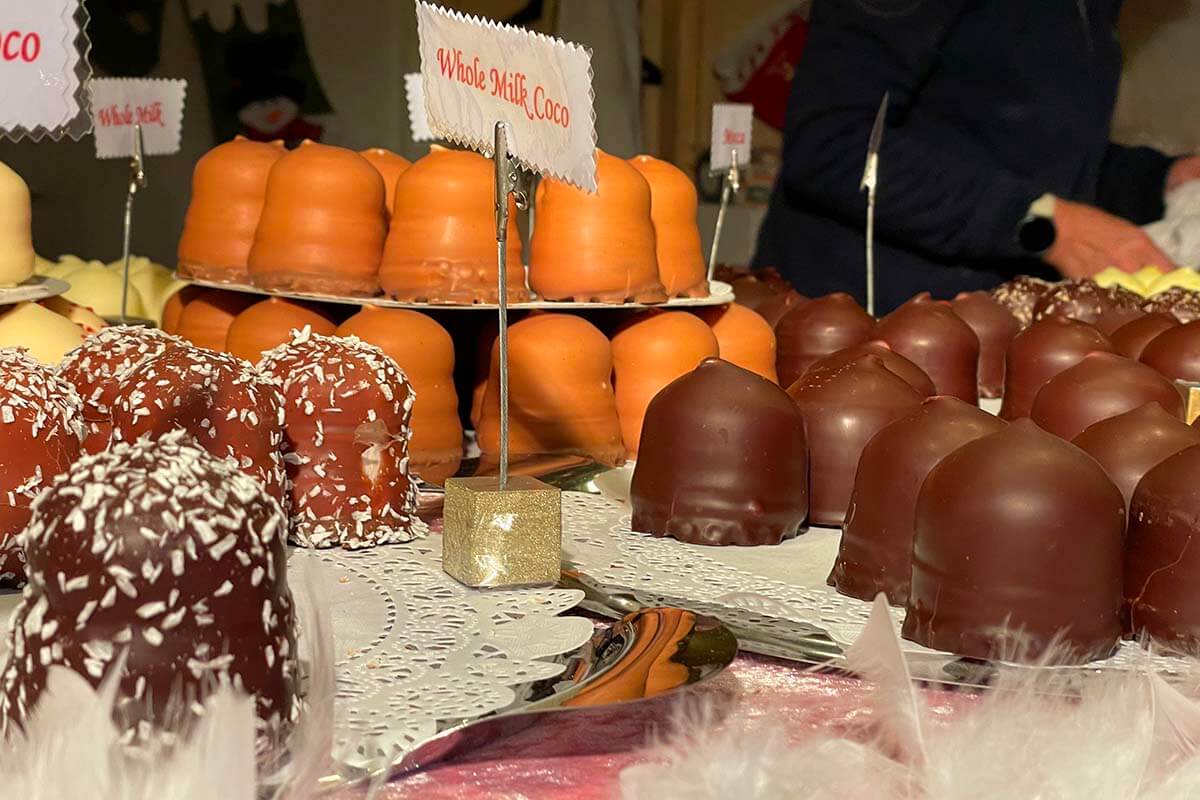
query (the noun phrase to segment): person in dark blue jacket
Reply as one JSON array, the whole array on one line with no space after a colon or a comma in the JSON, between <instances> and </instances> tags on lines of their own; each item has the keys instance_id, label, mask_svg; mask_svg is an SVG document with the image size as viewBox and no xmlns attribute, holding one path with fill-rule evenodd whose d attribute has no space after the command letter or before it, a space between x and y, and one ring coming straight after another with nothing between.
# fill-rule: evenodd
<instances>
[{"instance_id":1,"label":"person in dark blue jacket","mask_svg":"<svg viewBox=\"0 0 1200 800\"><path fill-rule=\"evenodd\" d=\"M961 291L991 287L1018 274L1083 277L1113 265L1130 272L1152 263L1170 269L1170 261L1137 226L1161 218L1165 190L1200 176L1200 158L1172 159L1152 149L1116 146L1108 139L1122 59L1115 31L1121 0L814 0L808 45L796 69L785 128L782 166L760 235L754 265L776 267L806 295L843 291L865 300L865 193L859 189L872 122L885 92L891 97L880 157L875 256L877 313L885 313L921 290L946 299Z\"/></svg>"}]
</instances>

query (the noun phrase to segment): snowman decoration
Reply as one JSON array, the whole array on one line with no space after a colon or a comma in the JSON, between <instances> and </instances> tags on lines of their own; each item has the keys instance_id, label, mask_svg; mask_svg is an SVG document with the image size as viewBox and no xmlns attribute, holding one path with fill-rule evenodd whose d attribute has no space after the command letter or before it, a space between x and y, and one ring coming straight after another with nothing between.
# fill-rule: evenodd
<instances>
[{"instance_id":1,"label":"snowman decoration","mask_svg":"<svg viewBox=\"0 0 1200 800\"><path fill-rule=\"evenodd\" d=\"M324 127L301 116L301 108L304 98L304 86L302 82L285 75L275 74L254 78L236 88L231 98L231 104L247 138L258 141L282 140L289 146L294 146L305 139L320 140Z\"/></svg>"}]
</instances>

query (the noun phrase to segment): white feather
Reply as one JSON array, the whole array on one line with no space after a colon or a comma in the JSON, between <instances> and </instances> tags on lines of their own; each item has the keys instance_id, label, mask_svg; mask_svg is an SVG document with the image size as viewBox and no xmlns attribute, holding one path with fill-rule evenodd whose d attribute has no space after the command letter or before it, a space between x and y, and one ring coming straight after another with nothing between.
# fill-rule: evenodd
<instances>
[{"instance_id":1,"label":"white feather","mask_svg":"<svg viewBox=\"0 0 1200 800\"><path fill-rule=\"evenodd\" d=\"M862 637L847 653L857 670L879 682L872 697L873 736L851 726L828 728L850 732L838 738L808 734L798 742L789 742L787 722L770 714L743 714L720 722L710 709L688 709L676 723L676 735L650 753L655 762L626 769L621 775L621 791L627 800L746 798L757 800L780 798L920 798L926 800L1001 800L1032 797L1041 800L1183 800L1200 796L1200 705L1145 669L1093 671L1019 668L1001 669L993 687L951 715L939 712L913 700L911 686L899 684L906 668L897 663L899 644L890 619L881 627L878 607Z\"/></svg>"},{"instance_id":2,"label":"white feather","mask_svg":"<svg viewBox=\"0 0 1200 800\"><path fill-rule=\"evenodd\" d=\"M229 686L221 687L205 701L205 712L186 740L150 753L133 751L121 745L112 714L125 656L119 658L97 691L79 675L64 667L50 667L45 690L25 729L0 746L0 797L27 800L79 800L86 797L113 800L256 800L259 796L255 709L253 700ZM287 764L268 781L275 800L308 800L318 794L318 781L329 769L333 734L334 666L332 627L319 570L305 575L311 612L303 624L309 646L309 674L304 709L294 729Z\"/></svg>"},{"instance_id":3,"label":"white feather","mask_svg":"<svg viewBox=\"0 0 1200 800\"><path fill-rule=\"evenodd\" d=\"M49 669L46 689L24 732L15 734L0 751L0 773L3 777L4 796L32 800L74 800L85 797L109 800L206 800L217 797L229 800L256 800L254 702L226 687L213 694L205 704L205 714L187 742L161 752L150 753L130 751L122 746L111 716L123 660L117 661L97 692L81 676L61 666Z\"/></svg>"},{"instance_id":4,"label":"white feather","mask_svg":"<svg viewBox=\"0 0 1200 800\"><path fill-rule=\"evenodd\" d=\"M304 567L290 572L293 579L299 574L302 578L308 600L305 618L300 623L310 650L305 708L291 736L288 762L277 774L264 781L267 785L276 787L275 800L306 800L318 794L318 781L330 772L333 743L335 680L334 638L326 590L329 583L320 559L311 558L304 561Z\"/></svg>"},{"instance_id":5,"label":"white feather","mask_svg":"<svg viewBox=\"0 0 1200 800\"><path fill-rule=\"evenodd\" d=\"M891 618L886 596L881 593L876 596L868 622L859 636L846 652L846 660L851 671L873 684L872 707L879 737L891 750L905 759L919 763L925 760L925 746L921 723L921 701L912 682L900 641Z\"/></svg>"}]
</instances>

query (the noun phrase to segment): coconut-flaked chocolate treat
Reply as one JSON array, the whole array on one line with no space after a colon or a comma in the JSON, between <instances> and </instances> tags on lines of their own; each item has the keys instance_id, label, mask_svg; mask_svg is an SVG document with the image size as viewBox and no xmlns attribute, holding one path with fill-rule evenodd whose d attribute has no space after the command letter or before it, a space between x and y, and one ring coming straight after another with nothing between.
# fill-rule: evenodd
<instances>
[{"instance_id":1,"label":"coconut-flaked chocolate treat","mask_svg":"<svg viewBox=\"0 0 1200 800\"><path fill-rule=\"evenodd\" d=\"M17 536L29 521L31 504L41 490L78 458L85 433L81 400L72 386L55 375L52 370L27 355L22 350L0 349L0 451L3 455L3 466L0 470L0 585L23 584L25 555L17 541Z\"/></svg>"},{"instance_id":2,"label":"coconut-flaked chocolate treat","mask_svg":"<svg viewBox=\"0 0 1200 800\"><path fill-rule=\"evenodd\" d=\"M277 741L296 717L297 660L293 601L287 585L284 512L261 484L192 443L182 430L154 440L148 438L80 459L35 501L31 523L20 538L29 556L29 580L9 634L9 659L0 678L0 739L15 726L22 726L44 690L50 665L66 666L97 687L124 656L115 721L134 742L149 742L162 724L175 729L216 685L231 683L254 696L263 735Z\"/></svg>"},{"instance_id":3,"label":"coconut-flaked chocolate treat","mask_svg":"<svg viewBox=\"0 0 1200 800\"><path fill-rule=\"evenodd\" d=\"M1053 285L1048 281L1034 277L1022 275L1000 285L993 289L991 293L994 300L1010 311L1018 320L1022 328L1027 327L1032 323L1034 308L1038 301Z\"/></svg>"},{"instance_id":4,"label":"coconut-flaked chocolate treat","mask_svg":"<svg viewBox=\"0 0 1200 800\"><path fill-rule=\"evenodd\" d=\"M1142 301L1139 296L1119 286L1103 287L1088 278L1063 281L1053 285L1038 298L1033 310L1034 321L1053 316L1067 317L1091 324L1095 323L1107 312L1120 308L1133 309L1140 307Z\"/></svg>"},{"instance_id":5,"label":"coconut-flaked chocolate treat","mask_svg":"<svg viewBox=\"0 0 1200 800\"><path fill-rule=\"evenodd\" d=\"M177 347L144 362L125 377L121 392L113 408L113 442L131 442L143 436L157 437L179 427L188 432L200 446L216 456L225 459L264 484L271 496L287 509L286 475L283 460L283 398L277 386L246 362L231 355L194 347Z\"/></svg>"},{"instance_id":6,"label":"coconut-flaked chocolate treat","mask_svg":"<svg viewBox=\"0 0 1200 800\"><path fill-rule=\"evenodd\" d=\"M340 546L353 549L412 540L416 517L417 487L409 469L409 448L414 391L401 368L380 349L353 337L329 337L313 334L308 328L294 333L291 341L265 353L258 370L276 380L284 395L285 443L284 448L291 502L291 533L293 540L317 547Z\"/></svg>"},{"instance_id":7,"label":"coconut-flaked chocolate treat","mask_svg":"<svg viewBox=\"0 0 1200 800\"><path fill-rule=\"evenodd\" d=\"M1142 308L1149 313L1162 312L1170 314L1184 324L1200 319L1200 292L1180 286L1173 286L1150 296L1142 303Z\"/></svg>"},{"instance_id":8,"label":"coconut-flaked chocolate treat","mask_svg":"<svg viewBox=\"0 0 1200 800\"><path fill-rule=\"evenodd\" d=\"M84 402L83 414L88 430L83 451L90 453L102 451L109 445L112 428L112 412L128 376L145 362L175 347L191 347L190 343L156 329L142 326L112 326L86 338L81 346L66 355L59 368L59 375L73 384Z\"/></svg>"}]
</instances>

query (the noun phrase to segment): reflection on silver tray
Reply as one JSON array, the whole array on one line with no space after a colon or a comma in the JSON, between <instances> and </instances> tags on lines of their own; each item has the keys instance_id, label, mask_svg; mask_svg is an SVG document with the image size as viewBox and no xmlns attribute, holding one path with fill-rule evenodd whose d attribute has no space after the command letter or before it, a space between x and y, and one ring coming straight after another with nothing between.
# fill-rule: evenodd
<instances>
[{"instance_id":1,"label":"reflection on silver tray","mask_svg":"<svg viewBox=\"0 0 1200 800\"><path fill-rule=\"evenodd\" d=\"M47 276L35 275L15 287L0 288L0 305L4 305L44 299L59 296L66 293L70 288L69 284L63 280Z\"/></svg>"}]
</instances>

